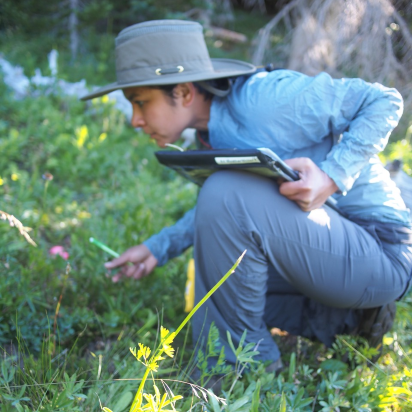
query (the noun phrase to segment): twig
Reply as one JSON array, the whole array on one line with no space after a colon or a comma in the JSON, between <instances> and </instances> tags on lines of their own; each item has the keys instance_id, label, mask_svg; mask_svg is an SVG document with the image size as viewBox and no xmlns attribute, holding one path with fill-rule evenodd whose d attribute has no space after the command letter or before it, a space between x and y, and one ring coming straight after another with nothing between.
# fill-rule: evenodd
<instances>
[{"instance_id":1,"label":"twig","mask_svg":"<svg viewBox=\"0 0 412 412\"><path fill-rule=\"evenodd\" d=\"M267 45L269 41L271 31L280 21L283 18L295 7L302 1L300 0L294 0L287 5L268 23L267 23L265 27L261 29L260 35L260 39L252 58L252 64L258 65L263 62L264 52Z\"/></svg>"},{"instance_id":2,"label":"twig","mask_svg":"<svg viewBox=\"0 0 412 412\"><path fill-rule=\"evenodd\" d=\"M12 215L0 210L0 219L3 220L7 220L9 223L11 227L16 227L19 231L21 235L25 238L27 242L36 247L37 245L31 238L27 232L27 230L32 230L29 228L24 227L22 223L16 218Z\"/></svg>"}]
</instances>

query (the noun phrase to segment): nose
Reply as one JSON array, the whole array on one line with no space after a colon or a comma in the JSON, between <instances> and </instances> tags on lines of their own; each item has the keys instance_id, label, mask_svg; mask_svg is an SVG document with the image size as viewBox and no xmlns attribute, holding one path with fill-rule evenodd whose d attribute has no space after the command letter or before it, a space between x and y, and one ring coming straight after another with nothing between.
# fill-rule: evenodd
<instances>
[{"instance_id":1,"label":"nose","mask_svg":"<svg viewBox=\"0 0 412 412\"><path fill-rule=\"evenodd\" d=\"M144 118L142 112L140 108L134 106L133 109L133 113L131 121L131 125L136 128L142 127L146 125L145 124Z\"/></svg>"}]
</instances>

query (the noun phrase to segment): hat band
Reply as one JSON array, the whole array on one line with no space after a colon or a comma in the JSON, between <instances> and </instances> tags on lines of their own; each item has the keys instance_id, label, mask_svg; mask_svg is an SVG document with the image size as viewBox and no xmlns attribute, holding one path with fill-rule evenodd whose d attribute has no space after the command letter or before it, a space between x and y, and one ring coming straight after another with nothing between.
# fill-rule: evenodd
<instances>
[{"instance_id":1,"label":"hat band","mask_svg":"<svg viewBox=\"0 0 412 412\"><path fill-rule=\"evenodd\" d=\"M157 81L162 75L174 75L178 84L180 75L198 74L202 73L206 77L216 74L215 73L209 60L201 60L203 61L182 62L181 64L173 65L171 64L166 66L160 67L159 66L133 67L129 69L125 69L121 71L117 71L117 80L119 84L128 84L138 82L146 82L152 80Z\"/></svg>"},{"instance_id":2,"label":"hat band","mask_svg":"<svg viewBox=\"0 0 412 412\"><path fill-rule=\"evenodd\" d=\"M159 68L155 70L156 75L163 75L180 73L184 71L184 67L180 65L173 69L165 69Z\"/></svg>"}]
</instances>

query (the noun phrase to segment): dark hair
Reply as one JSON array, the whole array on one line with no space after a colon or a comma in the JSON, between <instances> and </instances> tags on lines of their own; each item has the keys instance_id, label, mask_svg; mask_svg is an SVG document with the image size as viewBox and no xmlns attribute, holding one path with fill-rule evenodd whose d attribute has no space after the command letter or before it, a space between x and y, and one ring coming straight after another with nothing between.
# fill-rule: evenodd
<instances>
[{"instance_id":1,"label":"dark hair","mask_svg":"<svg viewBox=\"0 0 412 412\"><path fill-rule=\"evenodd\" d=\"M223 78L221 79L208 80L203 83L206 83L212 87L218 89L223 90L227 89L228 85L228 78ZM151 86L149 87L161 90L169 97L173 100L175 97L174 90L177 84L170 84L172 85ZM214 96L214 94L202 87L198 82L192 82L201 95L203 95L205 100L211 100Z\"/></svg>"}]
</instances>

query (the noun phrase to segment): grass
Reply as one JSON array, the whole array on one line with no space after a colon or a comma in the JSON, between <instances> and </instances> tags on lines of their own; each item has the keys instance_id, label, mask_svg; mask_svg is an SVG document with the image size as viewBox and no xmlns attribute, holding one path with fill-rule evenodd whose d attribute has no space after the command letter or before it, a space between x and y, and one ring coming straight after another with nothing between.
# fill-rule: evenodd
<instances>
[{"instance_id":1,"label":"grass","mask_svg":"<svg viewBox=\"0 0 412 412\"><path fill-rule=\"evenodd\" d=\"M0 362L0 411L99 411L100 404L116 412L128 410L145 368L133 359L129 349L140 343L153 349L159 339L158 328L161 323L174 332L183 319L185 274L190 250L139 282L130 280L114 285L106 274L102 263L110 256L88 242L91 236L102 241L118 252L140 242L176 220L195 204L198 189L156 163L153 154L157 147L125 123L125 118L104 99L85 104L69 97L41 94L16 101L0 80L0 210L15 215L38 247L31 246L17 229L0 220L0 344L3 350ZM407 296L398 306L397 325L384 341L384 355L376 366L367 361L373 352L361 339L340 336L332 349L294 336L274 336L281 349L285 368L278 377L266 372L263 364L253 362L245 374L228 373L223 380L222 395L227 398L226 411L405 411L412 410L411 348L412 334L411 296ZM202 391L174 381L189 379L185 371L193 363L194 355L189 330L177 336L174 344L178 354L164 364L154 376L185 397L175 408L184 411L221 411L223 406L203 397ZM392 143L385 158L404 157L406 172L412 170L410 139L408 134L405 139ZM62 77L75 81L74 72L92 77L94 61L102 58L90 56L88 61L73 71L62 64ZM33 67L44 57L31 55L22 43L17 43L16 59ZM216 330L212 330L204 358L220 351ZM49 253L50 247L60 244L69 255L69 261ZM235 348L240 359L250 359L252 348ZM204 369L201 381L206 382L212 373ZM108 68L101 71L101 79L109 72ZM225 370L223 359L220 372Z\"/></svg>"}]
</instances>

